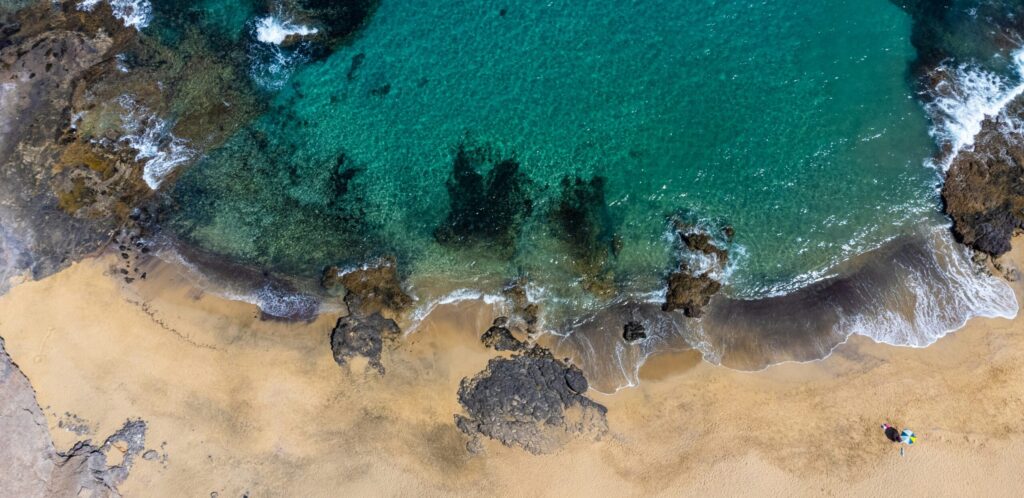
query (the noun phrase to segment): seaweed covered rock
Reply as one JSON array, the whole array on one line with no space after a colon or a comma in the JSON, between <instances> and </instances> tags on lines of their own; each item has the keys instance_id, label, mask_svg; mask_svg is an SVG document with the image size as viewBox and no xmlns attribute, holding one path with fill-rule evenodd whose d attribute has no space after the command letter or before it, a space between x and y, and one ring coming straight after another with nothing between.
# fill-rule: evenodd
<instances>
[{"instance_id":1,"label":"seaweed covered rock","mask_svg":"<svg viewBox=\"0 0 1024 498\"><path fill-rule=\"evenodd\" d=\"M331 333L330 340L335 361L340 365L345 366L349 359L356 356L361 356L367 358L370 366L383 375L386 371L380 360L383 349L385 343L397 339L401 332L397 324L392 320L384 318L378 312L367 316L361 316L354 314L340 318Z\"/></svg>"},{"instance_id":2,"label":"seaweed covered rock","mask_svg":"<svg viewBox=\"0 0 1024 498\"><path fill-rule=\"evenodd\" d=\"M502 290L502 294L510 301L512 306L513 316L521 318L526 327L527 333L534 333L539 322L540 318L540 307L535 303L530 302L526 288L526 278L520 277L507 284Z\"/></svg>"},{"instance_id":3,"label":"seaweed covered rock","mask_svg":"<svg viewBox=\"0 0 1024 498\"><path fill-rule=\"evenodd\" d=\"M435 231L435 238L440 244L470 246L483 245L500 257L506 259L512 256L521 225L532 211L532 201L528 189L529 180L520 170L519 163L513 159L496 159L490 151L483 149L468 149L461 145L455 153L452 172L446 184L450 202L450 208L447 217ZM479 171L489 164L491 168L484 174Z\"/></svg>"},{"instance_id":4,"label":"seaweed covered rock","mask_svg":"<svg viewBox=\"0 0 1024 498\"><path fill-rule=\"evenodd\" d=\"M490 360L486 369L471 378L463 378L458 393L459 401L467 415L455 415L455 423L460 430L471 438L467 446L472 451L481 449L481 436L494 439L509 447L520 447L534 454L548 453L560 447L571 438L580 437L598 439L607 432L606 407L582 395L588 388L587 381L579 369L556 359L546 349L535 347L528 351L509 358L495 358Z\"/></svg>"},{"instance_id":5,"label":"seaweed covered rock","mask_svg":"<svg viewBox=\"0 0 1024 498\"><path fill-rule=\"evenodd\" d=\"M510 329L505 326L507 322L504 317L499 317L494 321L493 325L484 332L481 337L482 343L487 347L492 348L498 351L525 351L527 348L526 344L515 337Z\"/></svg>"},{"instance_id":6,"label":"seaweed covered rock","mask_svg":"<svg viewBox=\"0 0 1024 498\"><path fill-rule=\"evenodd\" d=\"M673 228L679 237L681 260L677 269L669 274L667 281L667 288L666 300L662 307L664 311L682 310L687 317L697 318L703 315L703 308L709 304L711 297L721 289L721 284L718 280L728 260L728 251L720 246L730 243L734 232L730 226L722 227L717 241L710 231L675 217L672 221Z\"/></svg>"},{"instance_id":7,"label":"seaweed covered rock","mask_svg":"<svg viewBox=\"0 0 1024 498\"><path fill-rule=\"evenodd\" d=\"M670 274L668 278L668 291L662 309L667 312L681 309L687 317L698 318L703 315L703 308L709 304L711 297L721 289L721 284L712 277L708 271L697 275L692 274L686 264L682 264L679 270Z\"/></svg>"},{"instance_id":8,"label":"seaweed covered rock","mask_svg":"<svg viewBox=\"0 0 1024 498\"><path fill-rule=\"evenodd\" d=\"M951 162L942 191L946 209L953 221L953 231L959 241L979 251L998 257L1011 249L1011 239L1016 231L1024 229L1024 139L1018 134L1009 132L1002 117L994 116L986 119L983 123L981 132L976 136L973 150L962 150ZM1024 97L1019 97L1006 108L1006 115L1024 118Z\"/></svg>"},{"instance_id":9,"label":"seaweed covered rock","mask_svg":"<svg viewBox=\"0 0 1024 498\"><path fill-rule=\"evenodd\" d=\"M396 315L412 303L412 298L402 289L395 258L382 258L373 263L351 270L344 270L333 266L325 269L321 282L322 286L329 291L341 288L345 291L344 301L349 308L350 312L368 315L386 310Z\"/></svg>"},{"instance_id":10,"label":"seaweed covered rock","mask_svg":"<svg viewBox=\"0 0 1024 498\"><path fill-rule=\"evenodd\" d=\"M614 291L612 277L608 268L609 255L617 251L613 225L605 198L605 178L600 176L594 176L589 181L577 176L565 176L562 180L559 200L551 213L551 220L556 233L568 247L574 268L583 278L583 286L590 292L597 295L608 295Z\"/></svg>"}]
</instances>

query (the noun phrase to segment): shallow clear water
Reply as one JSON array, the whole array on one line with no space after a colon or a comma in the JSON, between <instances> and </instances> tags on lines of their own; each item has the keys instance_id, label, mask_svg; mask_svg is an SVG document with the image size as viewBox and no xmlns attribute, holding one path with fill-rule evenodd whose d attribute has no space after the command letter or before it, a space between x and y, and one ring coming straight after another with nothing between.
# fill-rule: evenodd
<instances>
[{"instance_id":1,"label":"shallow clear water","mask_svg":"<svg viewBox=\"0 0 1024 498\"><path fill-rule=\"evenodd\" d=\"M943 224L935 191L938 175L922 165L935 151L924 112L914 93L907 68L914 57L910 17L886 0L746 3L709 1L565 2L401 1L384 0L360 35L324 60L297 66L280 90L267 92L270 112L186 172L171 192L179 207L171 224L186 238L210 250L273 270L312 275L328 264L353 264L378 253L396 253L421 297L436 296L464 286L494 290L510 277L525 274L554 303L571 310L590 309L617 295L658 292L674 259L666 219L674 213L736 228L726 293L735 297L757 297L791 290L817 277L838 262L922 225ZM518 160L533 207L508 247L441 245L433 236L449 212L448 180L457 148L462 143ZM621 252L602 261L604 276L613 282L616 294L596 296L582 289L580 272L558 224L549 223L564 175L604 176L608 227L621 241ZM252 18L224 20L225 33L252 28ZM355 171L339 183L336 171Z\"/></svg>"}]
</instances>

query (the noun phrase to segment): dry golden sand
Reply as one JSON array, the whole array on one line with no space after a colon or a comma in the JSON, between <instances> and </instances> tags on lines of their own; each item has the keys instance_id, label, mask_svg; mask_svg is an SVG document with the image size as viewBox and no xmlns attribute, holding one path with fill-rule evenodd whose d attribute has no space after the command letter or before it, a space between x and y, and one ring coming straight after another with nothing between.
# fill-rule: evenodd
<instances>
[{"instance_id":1,"label":"dry golden sand","mask_svg":"<svg viewBox=\"0 0 1024 498\"><path fill-rule=\"evenodd\" d=\"M304 325L261 321L254 307L199 292L168 266L128 288L110 274L111 259L87 260L43 281L22 284L0 299L0 332L10 354L34 385L57 447L64 450L81 437L57 427L65 411L87 420L98 439L118 429L127 417L148 421L147 444L167 457L138 461L120 490L127 496L248 496L479 495L703 495L1018 496L1024 487L1024 320L978 319L927 349L895 348L855 337L823 362L780 365L758 373L742 373L702 363L693 352L652 358L642 370L642 386L610 395L591 394L609 407L610 434L599 442L576 441L552 455L536 456L488 442L485 456L469 456L452 420L459 380L482 369L491 355L477 339L493 318L487 307L471 302L437 309L417 331L384 356L386 376L336 366L328 342L332 315ZM914 428L922 439L903 456L882 435L878 425L885 421ZM1020 248L1012 258L1024 261Z\"/></svg>"}]
</instances>

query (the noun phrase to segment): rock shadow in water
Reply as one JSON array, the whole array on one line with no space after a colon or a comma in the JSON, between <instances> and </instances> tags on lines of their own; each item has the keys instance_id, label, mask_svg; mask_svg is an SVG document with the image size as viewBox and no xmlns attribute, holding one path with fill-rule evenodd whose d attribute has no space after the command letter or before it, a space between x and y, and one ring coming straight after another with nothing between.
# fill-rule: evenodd
<instances>
[{"instance_id":1,"label":"rock shadow in water","mask_svg":"<svg viewBox=\"0 0 1024 498\"><path fill-rule=\"evenodd\" d=\"M507 259L513 257L522 224L532 211L533 203L529 190L530 180L521 172L519 163L513 158L496 159L488 149L470 149L460 144L454 157L452 172L446 183L450 208L447 217L435 231L435 237L438 242L446 246L485 247L498 258ZM485 174L480 171L488 165L492 165Z\"/></svg>"},{"instance_id":2,"label":"rock shadow in water","mask_svg":"<svg viewBox=\"0 0 1024 498\"><path fill-rule=\"evenodd\" d=\"M614 232L614 227L605 197L605 178L601 176L593 176L588 181L578 176L565 176L561 182L560 196L550 212L550 221L556 236L564 242L572 259L572 266L577 273L582 276L584 289L596 295L608 296L614 293L614 280L610 268L610 259L618 250L619 241Z\"/></svg>"}]
</instances>

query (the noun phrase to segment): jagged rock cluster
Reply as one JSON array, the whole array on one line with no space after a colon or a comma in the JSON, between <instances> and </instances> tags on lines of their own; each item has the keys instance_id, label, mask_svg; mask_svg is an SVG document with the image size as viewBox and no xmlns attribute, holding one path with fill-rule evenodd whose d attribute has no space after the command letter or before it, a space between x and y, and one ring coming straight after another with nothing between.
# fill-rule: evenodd
<instances>
[{"instance_id":1,"label":"jagged rock cluster","mask_svg":"<svg viewBox=\"0 0 1024 498\"><path fill-rule=\"evenodd\" d=\"M584 396L589 386L584 374L575 366L556 359L547 349L535 345L530 347L513 336L500 319L481 338L485 345L500 351L515 351L514 356L493 358L488 363L487 368L473 377L462 379L457 398L467 414L455 414L455 425L470 438L467 448L474 453L483 449L481 437L488 437L510 447L519 447L535 454L548 453L558 448L571 438L580 437L598 439L607 432L606 407Z\"/></svg>"},{"instance_id":2,"label":"jagged rock cluster","mask_svg":"<svg viewBox=\"0 0 1024 498\"><path fill-rule=\"evenodd\" d=\"M412 303L412 298L401 289L395 259L385 258L372 265L349 271L343 271L335 267L327 267L321 282L326 290L336 292L342 289L345 293L344 299L350 314L339 319L330 336L330 341L335 360L340 365L345 365L351 357L360 356L367 358L370 366L381 374L386 372L381 360L384 345L400 338L401 331L395 320L383 317L382 312L395 316Z\"/></svg>"},{"instance_id":3,"label":"jagged rock cluster","mask_svg":"<svg viewBox=\"0 0 1024 498\"><path fill-rule=\"evenodd\" d=\"M350 311L354 310L365 316L383 311L399 312L412 304L412 298L402 289L397 270L397 264L394 258L383 258L358 269L347 271L335 266L326 268L320 284L329 291L345 291L344 300Z\"/></svg>"},{"instance_id":4,"label":"jagged rock cluster","mask_svg":"<svg viewBox=\"0 0 1024 498\"><path fill-rule=\"evenodd\" d=\"M685 259L680 262L678 269L668 275L668 289L665 302L662 307L664 311L682 310L687 317L697 318L702 316L704 307L708 305L711 299L722 287L715 275L715 270L720 271L728 262L728 252L717 246L710 234L678 220L674 222L674 228L686 250L693 254L701 255L712 260L703 268L693 268ZM733 237L733 231L731 227L726 226L721 231L727 242Z\"/></svg>"},{"instance_id":5,"label":"jagged rock cluster","mask_svg":"<svg viewBox=\"0 0 1024 498\"><path fill-rule=\"evenodd\" d=\"M504 317L500 317L494 321L492 326L485 331L481 338L482 343L487 347L500 351L508 351L519 352L526 351L528 348L526 343L516 338L510 329L506 327L507 321Z\"/></svg>"},{"instance_id":6,"label":"jagged rock cluster","mask_svg":"<svg viewBox=\"0 0 1024 498\"><path fill-rule=\"evenodd\" d=\"M947 213L953 218L953 230L959 241L977 250L998 257L1011 249L1011 239L1017 231L1024 229L1024 139L1019 134L1006 132L1007 123L998 115L986 119L982 126L982 131L976 136L973 150L962 150L953 160L948 171L942 193ZM1019 97L1006 108L1005 113L1020 119L1024 118L1024 98Z\"/></svg>"},{"instance_id":7,"label":"jagged rock cluster","mask_svg":"<svg viewBox=\"0 0 1024 498\"><path fill-rule=\"evenodd\" d=\"M401 332L397 324L393 320L385 318L377 313L368 316L353 314L340 318L331 333L330 341L335 361L340 365L345 365L351 357L360 356L367 358L370 366L383 375L386 371L380 359L385 342L396 340Z\"/></svg>"}]
</instances>

